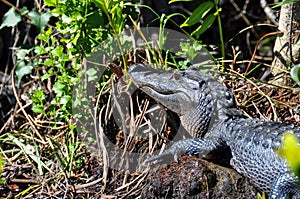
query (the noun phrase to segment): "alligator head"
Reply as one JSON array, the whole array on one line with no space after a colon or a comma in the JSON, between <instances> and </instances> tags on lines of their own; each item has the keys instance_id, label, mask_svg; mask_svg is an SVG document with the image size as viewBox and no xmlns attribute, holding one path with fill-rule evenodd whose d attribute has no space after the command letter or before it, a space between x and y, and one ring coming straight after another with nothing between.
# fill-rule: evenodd
<instances>
[{"instance_id":1,"label":"alligator head","mask_svg":"<svg viewBox=\"0 0 300 199\"><path fill-rule=\"evenodd\" d=\"M180 117L183 127L194 137L202 137L204 133L208 130L210 122L224 118L224 110L235 106L234 101L231 93L223 86L210 76L206 74L200 73L198 69L194 68L190 68L186 71L170 72L154 69L153 69L142 64L134 64L129 68L128 72L133 81L140 89L153 98L159 103L178 114Z\"/></svg>"}]
</instances>

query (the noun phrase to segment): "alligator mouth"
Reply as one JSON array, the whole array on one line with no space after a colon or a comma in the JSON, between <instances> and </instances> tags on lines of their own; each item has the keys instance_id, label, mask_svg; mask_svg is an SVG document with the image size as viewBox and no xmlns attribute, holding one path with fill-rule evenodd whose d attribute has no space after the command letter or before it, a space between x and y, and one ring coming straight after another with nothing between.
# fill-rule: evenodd
<instances>
[{"instance_id":1,"label":"alligator mouth","mask_svg":"<svg viewBox=\"0 0 300 199\"><path fill-rule=\"evenodd\" d=\"M177 92L173 90L167 90L159 89L156 87L150 84L146 85L144 85L139 88L143 89L152 90L152 91L162 95L170 95L178 93L179 92Z\"/></svg>"}]
</instances>

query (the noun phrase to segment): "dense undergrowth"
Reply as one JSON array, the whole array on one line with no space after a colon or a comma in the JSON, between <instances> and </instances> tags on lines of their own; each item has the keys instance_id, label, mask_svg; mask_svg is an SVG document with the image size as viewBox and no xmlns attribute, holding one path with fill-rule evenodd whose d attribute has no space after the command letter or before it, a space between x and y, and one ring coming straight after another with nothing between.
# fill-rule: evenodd
<instances>
[{"instance_id":1,"label":"dense undergrowth","mask_svg":"<svg viewBox=\"0 0 300 199\"><path fill-rule=\"evenodd\" d=\"M177 12L161 15L147 5L140 5L138 0L127 1L119 0L114 1L104 0L66 0L60 1L46 0L42 3L35 2L32 9L24 6L16 7L1 1L10 8L5 15L0 29L11 29L11 39L15 40L10 47L12 54L3 72L1 104L10 108L2 112L0 135L1 163L0 196L4 198L16 197L43 198L54 197L61 198L82 197L86 198L110 195L118 197L131 197L138 196L148 171L141 166L139 171L134 172L128 168L125 173L109 167L105 160L106 156L112 159L111 154L104 153L102 144L90 139L91 145L99 146L102 151L93 151L82 139L89 129L82 129L83 115L74 115L74 107L79 106L86 108L82 112L89 112L88 99L80 96L74 100L75 89L87 89L78 85L83 79L93 83L95 91L90 97L94 104L90 118L92 127L96 127L100 136L106 135L116 146L132 151L144 153L153 143L146 139L136 139L129 132L129 136L111 120L110 112L116 79L126 75L127 67L139 61L181 69L188 67L200 49L205 51L213 61L209 70L219 73L226 86L230 88L235 95L237 104L247 116L268 120L276 120L300 125L299 101L299 86L294 81L293 85L277 86L268 83L268 78L262 77L271 63L274 37L267 37L260 42L261 36L276 28L267 19L261 7L258 18L251 15L259 5L252 3L248 14L244 15L242 20L249 19L247 26L229 36L231 27L223 21L229 16L225 6L217 1L207 1L194 7L188 14ZM170 26L174 26L194 42L193 47L187 44L181 45L181 55L174 55L170 52L164 52L146 45L143 49L131 48L136 45L130 37L125 41L119 36L125 30L134 29L142 39L144 34L138 31L144 10L150 10L155 17L153 21L159 21L157 45L161 47L168 36L163 34L163 30ZM137 92L130 99L133 104L137 104L138 110L127 110L130 114L135 111L135 120L128 123L134 128L148 122L143 116L151 100L143 100L143 94ZM105 60L98 64L98 69L86 69L95 52L105 51ZM168 138L172 138L172 125L167 120L159 130ZM239 45L247 33L247 52L240 51L246 47ZM261 44L257 50L257 56L250 60L257 41ZM261 17L266 25L249 28L251 24L257 25ZM170 1L171 5L182 6L183 1ZM299 80L298 73L294 68L295 81ZM288 146L284 154L293 153ZM22 31L24 35L21 42L19 35ZM235 23L241 23L238 16ZM94 77L98 74L101 70L101 77ZM287 146L295 144L293 140ZM143 42L148 43L148 37ZM177 22L176 17L182 18ZM143 24L146 28L150 24Z\"/></svg>"}]
</instances>

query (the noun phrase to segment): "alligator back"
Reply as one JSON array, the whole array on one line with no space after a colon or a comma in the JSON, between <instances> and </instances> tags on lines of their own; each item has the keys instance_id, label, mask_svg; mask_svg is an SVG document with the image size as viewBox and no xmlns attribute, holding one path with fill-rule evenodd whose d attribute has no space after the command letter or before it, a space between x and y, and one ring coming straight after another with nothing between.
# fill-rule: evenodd
<instances>
[{"instance_id":1,"label":"alligator back","mask_svg":"<svg viewBox=\"0 0 300 199\"><path fill-rule=\"evenodd\" d=\"M239 172L250 179L259 189L267 193L274 188L276 182L280 177L291 173L286 160L279 156L277 151L280 147L284 133L288 131L293 132L300 139L300 127L298 126L277 122L246 119L236 119L232 120L228 120L222 128L222 140L224 140L231 149L232 153L231 165Z\"/></svg>"}]
</instances>

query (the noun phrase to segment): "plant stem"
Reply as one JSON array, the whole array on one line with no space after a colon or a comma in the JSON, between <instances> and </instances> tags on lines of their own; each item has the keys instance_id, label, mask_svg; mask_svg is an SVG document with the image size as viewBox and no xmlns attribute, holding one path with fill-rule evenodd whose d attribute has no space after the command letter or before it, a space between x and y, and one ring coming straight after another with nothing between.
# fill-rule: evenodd
<instances>
[{"instance_id":1,"label":"plant stem","mask_svg":"<svg viewBox=\"0 0 300 199\"><path fill-rule=\"evenodd\" d=\"M222 25L220 13L221 12L221 8L218 7L218 0L214 0L216 9L217 10L217 14L218 24L219 32L221 47L222 64L221 71L223 72L225 69L225 63L223 61L225 58L225 46L223 36Z\"/></svg>"},{"instance_id":2,"label":"plant stem","mask_svg":"<svg viewBox=\"0 0 300 199\"><path fill-rule=\"evenodd\" d=\"M104 2L103 6L104 10L104 12L106 15L109 21L109 23L113 31L114 35L116 38L118 46L120 50L124 66L124 69L126 73L127 71L127 61L124 54L121 42L119 36L120 32L119 34L116 29L112 19L108 10L109 10L108 5L108 3Z\"/></svg>"}]
</instances>

